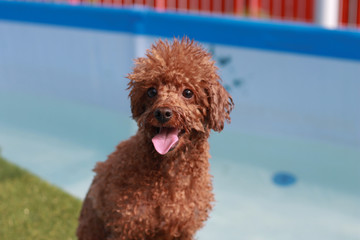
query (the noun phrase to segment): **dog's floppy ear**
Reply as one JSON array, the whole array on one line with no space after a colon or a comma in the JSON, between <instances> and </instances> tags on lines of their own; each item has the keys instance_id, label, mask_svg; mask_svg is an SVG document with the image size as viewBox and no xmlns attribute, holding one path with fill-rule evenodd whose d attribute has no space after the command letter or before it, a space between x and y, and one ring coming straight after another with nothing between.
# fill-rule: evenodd
<instances>
[{"instance_id":1,"label":"dog's floppy ear","mask_svg":"<svg viewBox=\"0 0 360 240\"><path fill-rule=\"evenodd\" d=\"M212 129L215 131L219 132L223 130L225 120L229 123L231 122L230 113L234 106L232 98L226 90L218 81L213 82L206 90L208 96L208 100L209 104L207 114L207 120L208 128Z\"/></svg>"},{"instance_id":2,"label":"dog's floppy ear","mask_svg":"<svg viewBox=\"0 0 360 240\"><path fill-rule=\"evenodd\" d=\"M140 116L145 110L145 106L142 106L142 96L135 90L133 84L132 86L128 88L131 89L130 92L129 96L131 104L131 110L132 116L134 120L137 120Z\"/></svg>"},{"instance_id":3,"label":"dog's floppy ear","mask_svg":"<svg viewBox=\"0 0 360 240\"><path fill-rule=\"evenodd\" d=\"M145 104L144 106L145 101L144 96L144 90L142 85L140 81L139 80L139 76L138 69L135 69L133 73L129 74L128 74L127 78L131 81L129 81L127 90L130 90L129 96L131 104L131 110L133 119L137 121L140 116L146 109ZM140 62L139 58L135 61Z\"/></svg>"},{"instance_id":4,"label":"dog's floppy ear","mask_svg":"<svg viewBox=\"0 0 360 240\"><path fill-rule=\"evenodd\" d=\"M129 97L130 98L132 118L137 121L138 121L139 117L146 111L146 107L144 103L146 103L146 99L144 97L144 90L140 83L136 82L131 79L131 74L127 77L131 80L128 84L128 90L130 90Z\"/></svg>"}]
</instances>

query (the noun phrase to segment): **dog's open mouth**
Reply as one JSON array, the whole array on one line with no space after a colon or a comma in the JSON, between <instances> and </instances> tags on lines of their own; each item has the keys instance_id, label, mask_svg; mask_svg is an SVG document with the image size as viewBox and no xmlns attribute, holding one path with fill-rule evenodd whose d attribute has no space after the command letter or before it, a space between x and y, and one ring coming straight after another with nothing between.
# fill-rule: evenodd
<instances>
[{"instance_id":1,"label":"dog's open mouth","mask_svg":"<svg viewBox=\"0 0 360 240\"><path fill-rule=\"evenodd\" d=\"M179 140L179 138L183 131L173 127L158 127L160 128L156 128L156 133L154 137L152 138L152 142L154 146L155 149L159 154L164 155L174 148L176 148L175 147Z\"/></svg>"}]
</instances>

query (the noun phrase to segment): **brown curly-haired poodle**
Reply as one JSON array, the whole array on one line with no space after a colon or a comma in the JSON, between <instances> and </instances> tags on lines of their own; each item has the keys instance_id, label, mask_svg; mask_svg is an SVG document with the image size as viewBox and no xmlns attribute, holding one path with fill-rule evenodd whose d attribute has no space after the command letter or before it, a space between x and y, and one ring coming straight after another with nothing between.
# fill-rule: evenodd
<instances>
[{"instance_id":1,"label":"brown curly-haired poodle","mask_svg":"<svg viewBox=\"0 0 360 240\"><path fill-rule=\"evenodd\" d=\"M208 139L211 129L219 132L223 129L225 120L230 121L230 113L234 105L231 97L221 84L212 56L200 46L187 38L180 40L174 39L172 43L160 40L147 51L146 57L137 59L132 73L128 74L132 115L139 127L136 135L125 141L121 142L105 162L98 163L95 168L96 175L84 202L80 217L77 233L79 240L100 240L104 239L121 240L189 240L193 238L197 230L201 228L208 217L214 200L211 178L209 171L209 148Z\"/></svg>"}]
</instances>

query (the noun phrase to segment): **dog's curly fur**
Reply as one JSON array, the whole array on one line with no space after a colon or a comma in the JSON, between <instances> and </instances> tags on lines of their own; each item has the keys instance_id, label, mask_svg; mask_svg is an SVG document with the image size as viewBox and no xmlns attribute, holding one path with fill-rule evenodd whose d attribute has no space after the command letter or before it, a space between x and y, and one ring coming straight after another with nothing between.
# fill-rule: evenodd
<instances>
[{"instance_id":1,"label":"dog's curly fur","mask_svg":"<svg viewBox=\"0 0 360 240\"><path fill-rule=\"evenodd\" d=\"M211 178L209 171L209 148L208 139L211 129L219 132L223 129L225 120L230 122L230 113L234 105L231 97L220 83L220 78L210 54L199 45L186 37L181 40L175 39L171 42L160 40L147 51L146 57L137 59L132 73L128 75L132 115L139 127L136 135L125 141L121 142L105 162L98 163L95 168L96 175L84 202L80 217L77 233L79 240L100 240L104 239L121 240L190 240L208 217L214 200ZM155 150L151 140L160 127L177 128L179 132L179 140L175 147L163 156ZM164 123L160 122L154 115L154 110L165 107L171 109L173 114L170 120ZM148 94L148 88L155 88L157 95L153 96ZM185 89L191 90L193 95L185 97L183 93Z\"/></svg>"}]
</instances>

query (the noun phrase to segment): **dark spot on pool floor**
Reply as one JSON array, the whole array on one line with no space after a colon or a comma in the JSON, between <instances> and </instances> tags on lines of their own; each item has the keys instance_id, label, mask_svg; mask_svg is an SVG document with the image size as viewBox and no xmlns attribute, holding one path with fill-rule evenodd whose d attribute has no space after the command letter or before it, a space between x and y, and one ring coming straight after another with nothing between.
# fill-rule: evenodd
<instances>
[{"instance_id":1,"label":"dark spot on pool floor","mask_svg":"<svg viewBox=\"0 0 360 240\"><path fill-rule=\"evenodd\" d=\"M273 177L273 181L276 185L281 186L290 186L296 183L297 179L296 178L292 173L286 172L276 172Z\"/></svg>"}]
</instances>

